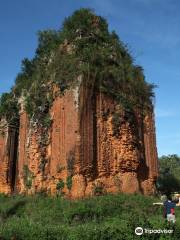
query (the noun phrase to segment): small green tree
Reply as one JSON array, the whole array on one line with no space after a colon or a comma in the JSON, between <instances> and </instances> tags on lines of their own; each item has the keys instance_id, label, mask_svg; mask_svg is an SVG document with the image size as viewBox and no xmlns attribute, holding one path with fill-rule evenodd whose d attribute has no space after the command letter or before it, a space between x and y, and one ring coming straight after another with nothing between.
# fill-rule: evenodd
<instances>
[{"instance_id":1,"label":"small green tree","mask_svg":"<svg viewBox=\"0 0 180 240\"><path fill-rule=\"evenodd\" d=\"M130 54L125 44L121 41L116 33L109 31L107 21L102 17L95 14L91 9L81 8L65 19L61 29L57 30L47 30L38 32L38 46L34 58L30 60L26 58L22 61L21 72L16 76L15 84L9 93L2 96L0 100L0 118L5 117L8 121L18 124L18 118L19 106L18 101L19 97L23 96L25 100L25 109L33 123L38 123L37 125L46 131L52 124L48 115L54 99L54 86L59 87L58 94L63 94L66 89L79 84L79 76L83 76L83 84L92 91L101 92L113 98L117 104L122 104L125 110L130 109L133 114L134 109L148 110L152 108L154 93L154 85L146 82L142 67L134 65L133 58ZM120 125L119 119L115 115L114 120L115 129Z\"/></svg>"},{"instance_id":2,"label":"small green tree","mask_svg":"<svg viewBox=\"0 0 180 240\"><path fill-rule=\"evenodd\" d=\"M164 193L168 192L166 193L176 192L174 191L180 192L180 158L176 155L169 155L167 156L163 156L159 158L159 176L157 180L157 189L162 192Z\"/></svg>"},{"instance_id":3,"label":"small green tree","mask_svg":"<svg viewBox=\"0 0 180 240\"><path fill-rule=\"evenodd\" d=\"M65 185L64 181L62 179L61 178L58 183L56 185L56 189L59 195L60 193L60 196L63 192L62 191Z\"/></svg>"},{"instance_id":4,"label":"small green tree","mask_svg":"<svg viewBox=\"0 0 180 240\"><path fill-rule=\"evenodd\" d=\"M72 176L68 176L66 179L66 184L69 191L71 190L72 186Z\"/></svg>"},{"instance_id":5,"label":"small green tree","mask_svg":"<svg viewBox=\"0 0 180 240\"><path fill-rule=\"evenodd\" d=\"M102 182L98 182L94 184L93 185L93 190L92 188L93 192L93 195L98 196L104 194L105 192L104 188L104 184Z\"/></svg>"}]
</instances>

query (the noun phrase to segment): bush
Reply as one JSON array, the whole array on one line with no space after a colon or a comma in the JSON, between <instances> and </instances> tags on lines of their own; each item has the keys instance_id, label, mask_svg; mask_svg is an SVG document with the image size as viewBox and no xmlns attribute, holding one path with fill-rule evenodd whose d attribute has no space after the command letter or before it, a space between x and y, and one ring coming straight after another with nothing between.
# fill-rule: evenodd
<instances>
[{"instance_id":1,"label":"bush","mask_svg":"<svg viewBox=\"0 0 180 240\"><path fill-rule=\"evenodd\" d=\"M176 209L177 222L176 222L174 234L144 234L141 236L136 236L134 232L135 228L138 226L151 229L171 229L174 227L167 224L162 216L162 206L153 206L152 203L160 200L153 197L147 197L140 195L133 195L119 194L117 195L108 195L95 197L88 199L73 201L66 200L61 198L45 197L39 195L31 196L16 196L12 197L4 196L0 196L0 217L1 221L0 228L0 238L7 240L16 239L37 240L44 239L63 240L65 239L70 240L74 239L83 240L85 239L90 240L100 240L145 239L162 239L166 240L170 239L179 240L180 228L180 209Z\"/></svg>"},{"instance_id":2,"label":"bush","mask_svg":"<svg viewBox=\"0 0 180 240\"><path fill-rule=\"evenodd\" d=\"M69 191L71 190L72 186L72 176L68 176L66 180L66 184Z\"/></svg>"},{"instance_id":3,"label":"bush","mask_svg":"<svg viewBox=\"0 0 180 240\"><path fill-rule=\"evenodd\" d=\"M109 32L107 23L105 19L95 14L92 10L83 8L74 12L72 16L66 18L60 30L47 30L39 32L38 46L34 58L30 60L26 58L22 61L22 66L21 71L17 76L15 83L10 93L3 94L0 101L0 118L5 117L8 121L12 121L18 123L18 114L19 108L18 101L19 97L23 96L25 100L25 108L29 116L34 122L38 122L41 126L50 127L51 123L48 113L51 107L54 96L54 86L59 87L58 92L63 94L65 90L72 86L76 86L79 82L78 77L83 76L84 84L94 90L103 92L105 94L110 96L116 100L118 104L122 104L124 108L139 109L142 111L152 108L152 102L154 95L153 91L154 85L147 83L144 76L142 67L133 64L133 59L125 45L120 40L115 32ZM120 123L118 119L114 116L114 122L117 127Z\"/></svg>"},{"instance_id":4,"label":"bush","mask_svg":"<svg viewBox=\"0 0 180 240\"><path fill-rule=\"evenodd\" d=\"M104 188L104 186L102 182L97 182L97 183L93 185L93 193L95 196L104 194L105 193Z\"/></svg>"},{"instance_id":5,"label":"bush","mask_svg":"<svg viewBox=\"0 0 180 240\"><path fill-rule=\"evenodd\" d=\"M65 185L64 181L61 179L60 179L58 183L56 185L56 189L58 192L58 193L62 194L63 192L62 191Z\"/></svg>"},{"instance_id":6,"label":"bush","mask_svg":"<svg viewBox=\"0 0 180 240\"><path fill-rule=\"evenodd\" d=\"M169 155L167 156L162 156L159 160L159 174L160 172L157 182L157 188L160 192L164 193L179 192L180 190L180 158L176 155Z\"/></svg>"}]
</instances>

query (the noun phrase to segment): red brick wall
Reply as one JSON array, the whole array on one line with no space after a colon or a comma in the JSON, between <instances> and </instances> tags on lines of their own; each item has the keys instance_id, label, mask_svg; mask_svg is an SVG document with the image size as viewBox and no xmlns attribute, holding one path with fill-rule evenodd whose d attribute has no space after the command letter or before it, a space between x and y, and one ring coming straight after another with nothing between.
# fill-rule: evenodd
<instances>
[{"instance_id":1,"label":"red brick wall","mask_svg":"<svg viewBox=\"0 0 180 240\"><path fill-rule=\"evenodd\" d=\"M50 175L56 175L57 171L61 169L58 168L60 168L64 169L67 168L67 164L68 158L75 157L76 153L76 148L77 148L76 144L78 139L79 134L78 111L77 106L75 105L79 104L75 102L75 98L73 96L73 91L67 91L63 97L60 97L56 98L53 104L51 111L52 116L53 120L51 138L51 147L50 170Z\"/></svg>"},{"instance_id":2,"label":"red brick wall","mask_svg":"<svg viewBox=\"0 0 180 240\"><path fill-rule=\"evenodd\" d=\"M27 138L29 127L29 122L28 117L26 112L25 111L20 114L20 120L19 137L19 151L18 164L18 168L19 174L22 174L23 170L23 167L26 163L27 165Z\"/></svg>"},{"instance_id":3,"label":"red brick wall","mask_svg":"<svg viewBox=\"0 0 180 240\"><path fill-rule=\"evenodd\" d=\"M65 186L63 190L65 194L72 198L84 197L86 195L92 195L95 187L100 184L106 192L142 192L147 195L154 191L154 183L158 173L157 164L157 154L155 134L154 116L151 112L143 119L141 114L137 114L135 125L131 125L128 121L123 121L119 129L119 136L113 135L113 127L112 120L114 112L116 112L117 103L109 97L102 94L97 94L92 88L81 85L81 87L68 90L63 95L56 98L50 111L52 119L52 127L48 131L50 143L43 149L46 159L45 169L43 173L40 166L42 159L41 148L39 142L39 137L42 131L30 125L26 112L20 112L19 145L19 154L17 168L17 188L19 192L25 192L32 193L43 190L53 194L57 192L56 187L60 179L64 180ZM8 142L10 138L0 136L0 191L5 192L9 192L9 187L8 183L11 171L12 159L6 152L8 146L14 147ZM25 185L23 171L26 164L32 175L32 185L28 190ZM71 191L67 190L66 180L71 174L73 182ZM122 110L122 120L124 117Z\"/></svg>"},{"instance_id":4,"label":"red brick wall","mask_svg":"<svg viewBox=\"0 0 180 240\"><path fill-rule=\"evenodd\" d=\"M15 182L14 183L15 178L14 179L15 168L13 172L13 168L15 167L15 157L17 144L16 139L16 129L10 127L6 129L5 130L5 134L3 137L1 134L0 139L0 192L6 193L10 193L13 189L14 191L14 186Z\"/></svg>"},{"instance_id":5,"label":"red brick wall","mask_svg":"<svg viewBox=\"0 0 180 240\"><path fill-rule=\"evenodd\" d=\"M6 192L7 190L7 174L8 166L5 158L6 152L6 144L7 136L0 135L0 192Z\"/></svg>"}]
</instances>

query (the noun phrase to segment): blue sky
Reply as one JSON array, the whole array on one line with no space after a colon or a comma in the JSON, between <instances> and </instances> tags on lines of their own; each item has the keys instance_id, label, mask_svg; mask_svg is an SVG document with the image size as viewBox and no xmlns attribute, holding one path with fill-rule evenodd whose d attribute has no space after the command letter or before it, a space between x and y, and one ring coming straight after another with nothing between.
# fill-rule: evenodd
<instances>
[{"instance_id":1,"label":"blue sky","mask_svg":"<svg viewBox=\"0 0 180 240\"><path fill-rule=\"evenodd\" d=\"M63 19L77 9L81 7L89 7L94 9L96 13L105 17L109 24L109 29L117 32L121 40L128 44L130 50L135 59L137 64L141 64L144 68L147 81L157 84L155 106L156 121L157 139L157 143L159 156L166 154L180 154L180 99L179 95L180 87L180 29L179 25L180 21L180 0L80 0L68 0L64 1L56 0L18 0L14 1L10 0L1 0L0 11L0 93L4 92L9 90L13 83L16 75L20 71L21 61L24 57L32 58L37 44L37 31L50 28L57 29L61 26Z\"/></svg>"}]
</instances>

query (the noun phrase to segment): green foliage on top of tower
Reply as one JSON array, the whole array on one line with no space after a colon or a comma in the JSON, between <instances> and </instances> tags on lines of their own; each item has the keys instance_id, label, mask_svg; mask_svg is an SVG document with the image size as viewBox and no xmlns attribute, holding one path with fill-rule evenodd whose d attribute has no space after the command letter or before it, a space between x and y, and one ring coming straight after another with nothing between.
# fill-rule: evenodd
<instances>
[{"instance_id":1,"label":"green foliage on top of tower","mask_svg":"<svg viewBox=\"0 0 180 240\"><path fill-rule=\"evenodd\" d=\"M9 93L3 93L0 98L0 121L2 117L3 118L6 119L7 122L11 125L17 125L19 121L18 112L18 101L16 97L14 96L12 92Z\"/></svg>"},{"instance_id":2,"label":"green foliage on top of tower","mask_svg":"<svg viewBox=\"0 0 180 240\"><path fill-rule=\"evenodd\" d=\"M34 58L30 60L25 58L22 62L21 72L17 75L14 86L12 88L10 93L2 94L0 102L0 118L6 117L7 121L18 118L18 99L23 96L25 100L25 108L31 119L39 124L43 127L43 119L48 113L54 98L53 90L55 85L59 87L59 93L61 94L67 89L77 84L79 76L82 76L83 82L87 86L92 88L93 90L100 91L113 97L114 98L126 108L137 108L146 109L152 106L152 99L154 96L153 89L153 85L146 82L142 68L133 64L133 60L126 46L120 40L115 32L109 32L106 20L100 16L97 16L91 9L81 9L74 12L72 16L66 18L60 30L48 30L39 32L38 46Z\"/></svg>"}]
</instances>

